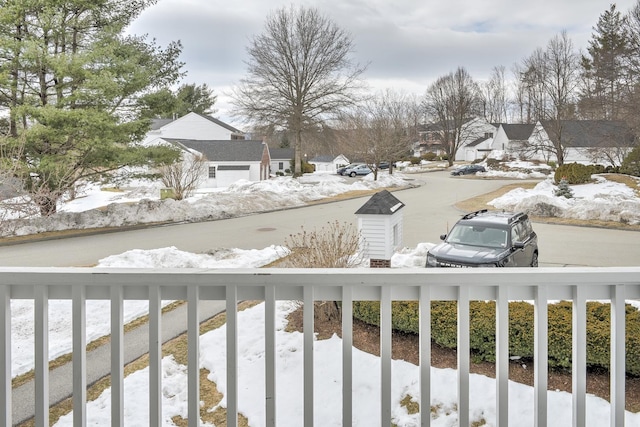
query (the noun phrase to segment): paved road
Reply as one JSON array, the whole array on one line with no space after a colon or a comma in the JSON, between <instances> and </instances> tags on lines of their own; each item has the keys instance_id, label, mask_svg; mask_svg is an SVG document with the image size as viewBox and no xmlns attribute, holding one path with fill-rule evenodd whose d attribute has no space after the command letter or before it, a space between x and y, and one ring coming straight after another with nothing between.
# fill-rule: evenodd
<instances>
[{"instance_id":1,"label":"paved road","mask_svg":"<svg viewBox=\"0 0 640 427\"><path fill-rule=\"evenodd\" d=\"M369 199L365 197L356 199L282 211L203 223L176 225L97 235L29 243L0 247L0 266L92 266L102 258L132 249L151 249L172 246L191 252L201 252L216 248L263 248L273 244L282 244L288 235L299 232L302 226L307 230L321 227L333 220L356 222L354 212ZM489 192L514 181L452 178L445 171L425 174L414 175L418 187L393 193L406 205L403 212L405 246L413 247L422 242L437 243L439 235L445 232L462 214L453 206L456 202ZM535 223L534 227L539 236L540 266L636 266L640 264L640 233L593 228L561 226ZM71 375L70 365L50 373L51 402L55 402L68 395ZM109 348L105 347L87 355L91 382L109 373ZM28 385L14 391L14 420L22 420L32 411L33 387ZM147 352L148 331L141 327L134 335L126 334L127 360L132 360ZM185 315L184 307L163 318L163 332L168 339L184 331ZM214 305L203 307L203 319L221 311L224 307Z\"/></svg>"},{"instance_id":2,"label":"paved road","mask_svg":"<svg viewBox=\"0 0 640 427\"><path fill-rule=\"evenodd\" d=\"M332 220L356 222L354 213L369 198L359 198L344 201L225 220L151 228L58 240L53 240L0 247L0 266L92 266L104 257L134 249L151 249L172 246L191 252L202 252L217 248L234 248L251 249L283 244L289 235L300 231L302 226L307 230L322 227ZM424 184L419 187L393 193L406 205L403 209L404 233L404 246L413 247L422 242L438 243L440 237L461 215L453 206L456 202L489 192L514 181L452 178L444 171L414 175L416 182ZM539 236L541 266L636 266L640 264L640 234L636 232L542 224L538 223L533 225Z\"/></svg>"}]
</instances>

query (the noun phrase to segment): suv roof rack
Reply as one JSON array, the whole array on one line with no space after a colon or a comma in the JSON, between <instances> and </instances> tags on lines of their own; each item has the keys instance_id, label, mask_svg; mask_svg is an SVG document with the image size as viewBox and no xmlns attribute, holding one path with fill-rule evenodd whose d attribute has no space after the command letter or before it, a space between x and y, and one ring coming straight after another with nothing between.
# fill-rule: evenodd
<instances>
[{"instance_id":1,"label":"suv roof rack","mask_svg":"<svg viewBox=\"0 0 640 427\"><path fill-rule=\"evenodd\" d=\"M514 215L508 220L508 224L510 224L517 221L521 219L525 219L527 216L525 213L521 212Z\"/></svg>"},{"instance_id":2,"label":"suv roof rack","mask_svg":"<svg viewBox=\"0 0 640 427\"><path fill-rule=\"evenodd\" d=\"M468 213L464 215L463 215L462 219L470 219L480 214L485 213L489 210L486 209L482 209L477 211Z\"/></svg>"}]
</instances>

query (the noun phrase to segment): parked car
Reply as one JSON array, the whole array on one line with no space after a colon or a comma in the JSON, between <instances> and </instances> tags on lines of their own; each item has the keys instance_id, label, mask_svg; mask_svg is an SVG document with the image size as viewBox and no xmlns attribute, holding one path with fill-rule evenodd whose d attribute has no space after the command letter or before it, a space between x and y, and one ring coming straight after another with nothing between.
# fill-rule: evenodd
<instances>
[{"instance_id":1,"label":"parked car","mask_svg":"<svg viewBox=\"0 0 640 427\"><path fill-rule=\"evenodd\" d=\"M537 267L539 254L537 238L528 215L522 212L514 213L495 211L489 211L485 209L466 214L455 224L448 234L444 234L439 237L443 242L428 250L426 262L426 267Z\"/></svg>"},{"instance_id":2,"label":"parked car","mask_svg":"<svg viewBox=\"0 0 640 427\"><path fill-rule=\"evenodd\" d=\"M462 175L475 174L478 172L486 172L486 170L482 165L476 164L471 164L469 165L459 166L451 172L451 175L456 176Z\"/></svg>"},{"instance_id":3,"label":"parked car","mask_svg":"<svg viewBox=\"0 0 640 427\"><path fill-rule=\"evenodd\" d=\"M348 169L353 168L361 164L362 163L353 163L348 165L337 169L336 173L339 175L344 175L344 172Z\"/></svg>"},{"instance_id":4,"label":"parked car","mask_svg":"<svg viewBox=\"0 0 640 427\"><path fill-rule=\"evenodd\" d=\"M361 164L356 166L355 167L346 169L343 173L343 175L354 177L357 175L367 175L372 172L371 168L365 164Z\"/></svg>"},{"instance_id":5,"label":"parked car","mask_svg":"<svg viewBox=\"0 0 640 427\"><path fill-rule=\"evenodd\" d=\"M380 162L378 165L378 169L389 169L389 162Z\"/></svg>"}]
</instances>

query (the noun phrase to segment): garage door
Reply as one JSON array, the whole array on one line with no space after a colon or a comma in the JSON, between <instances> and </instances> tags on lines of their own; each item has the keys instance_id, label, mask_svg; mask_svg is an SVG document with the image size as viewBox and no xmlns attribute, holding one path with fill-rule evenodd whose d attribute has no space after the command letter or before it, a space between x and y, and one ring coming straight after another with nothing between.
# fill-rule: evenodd
<instances>
[{"instance_id":1,"label":"garage door","mask_svg":"<svg viewBox=\"0 0 640 427\"><path fill-rule=\"evenodd\" d=\"M250 179L250 165L219 165L217 168L217 187L227 187L239 180L243 179L248 180Z\"/></svg>"}]
</instances>

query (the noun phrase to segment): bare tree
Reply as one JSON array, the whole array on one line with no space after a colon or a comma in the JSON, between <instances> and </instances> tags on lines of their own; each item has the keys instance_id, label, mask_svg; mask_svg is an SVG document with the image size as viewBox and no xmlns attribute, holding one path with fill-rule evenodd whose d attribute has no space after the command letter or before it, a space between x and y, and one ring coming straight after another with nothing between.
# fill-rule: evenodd
<instances>
[{"instance_id":1,"label":"bare tree","mask_svg":"<svg viewBox=\"0 0 640 427\"><path fill-rule=\"evenodd\" d=\"M424 102L425 109L429 118L441 127L440 138L448 158L449 166L453 165L457 151L464 141L464 137L472 130L469 125L472 119L481 114L481 97L479 87L464 68L459 67L456 71L437 79L427 90Z\"/></svg>"},{"instance_id":2,"label":"bare tree","mask_svg":"<svg viewBox=\"0 0 640 427\"><path fill-rule=\"evenodd\" d=\"M490 79L481 86L482 93L484 118L489 122L507 122L507 89L505 75L505 66L497 66L493 68Z\"/></svg>"},{"instance_id":3,"label":"bare tree","mask_svg":"<svg viewBox=\"0 0 640 427\"><path fill-rule=\"evenodd\" d=\"M295 152L294 173L298 176L301 172L302 136L305 129L313 128L344 107L351 105L357 100L358 90L364 86L359 77L366 68L352 63L349 56L353 49L351 36L313 8L292 7L280 9L268 17L263 34L253 38L248 49L248 74L233 91L235 114L257 125L272 124L287 130L293 135Z\"/></svg>"},{"instance_id":4,"label":"bare tree","mask_svg":"<svg viewBox=\"0 0 640 427\"><path fill-rule=\"evenodd\" d=\"M412 133L412 129L415 129L412 113L416 111L415 100L402 93L388 89L379 93L348 113L343 114L340 123L342 128L341 137L341 146L345 147L358 158L363 160L373 171L375 180L377 180L380 162L388 161L391 174L393 170L393 163L408 152L415 137Z\"/></svg>"},{"instance_id":5,"label":"bare tree","mask_svg":"<svg viewBox=\"0 0 640 427\"><path fill-rule=\"evenodd\" d=\"M160 167L160 175L164 186L173 189L174 199L181 200L190 196L195 190L205 175L207 168L207 160L203 155L194 153L183 153L182 158L174 163L164 165Z\"/></svg>"}]
</instances>

